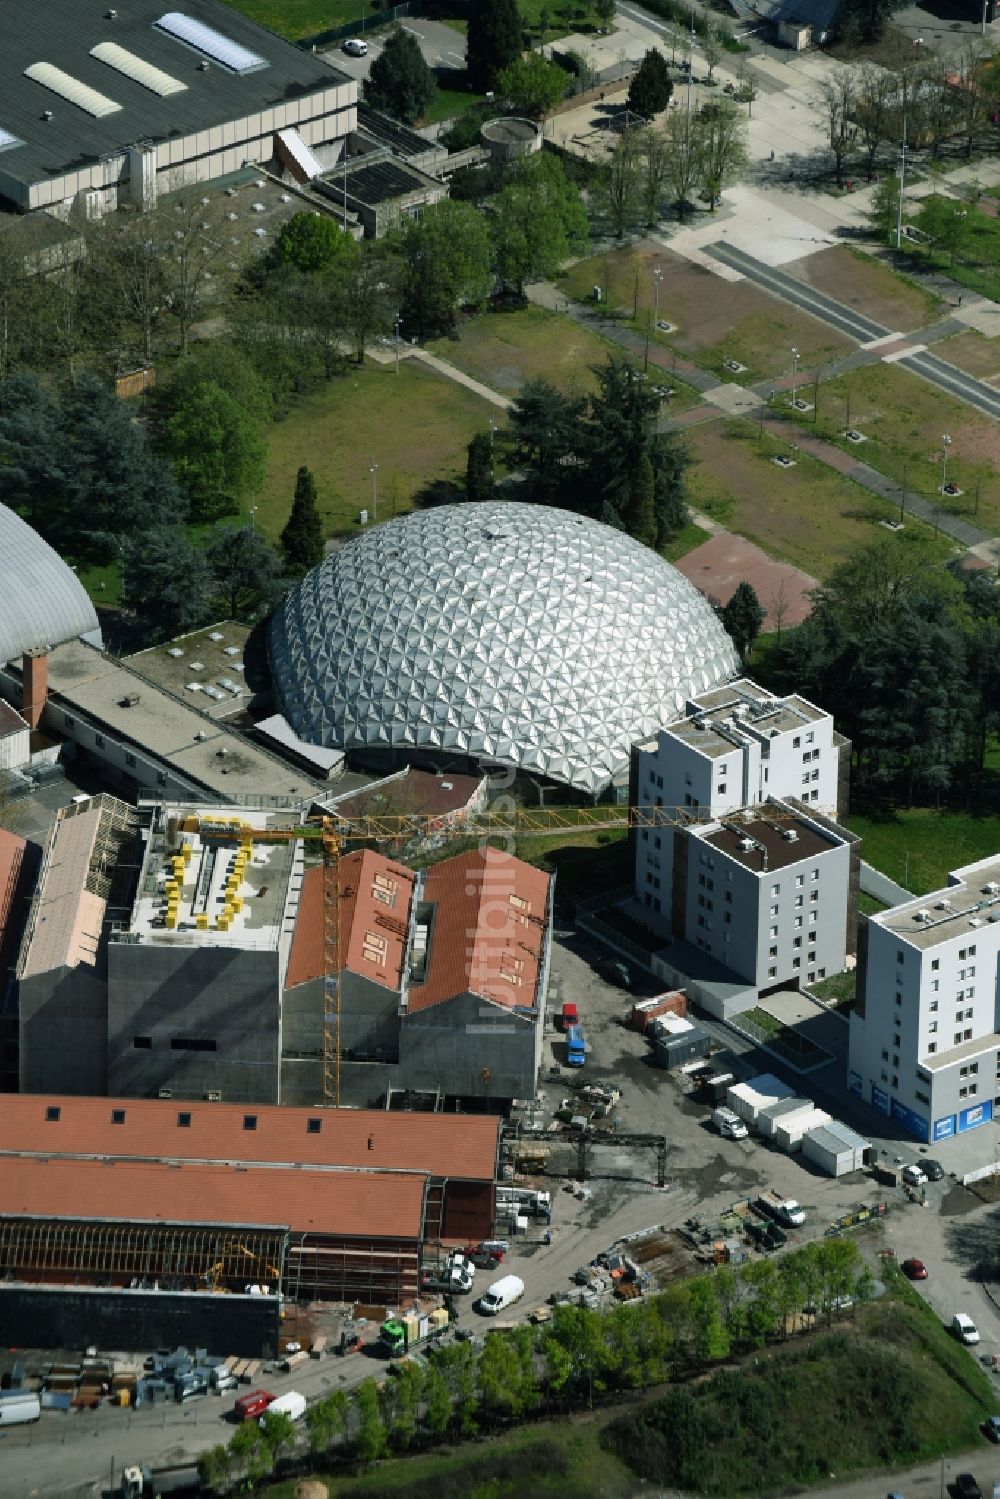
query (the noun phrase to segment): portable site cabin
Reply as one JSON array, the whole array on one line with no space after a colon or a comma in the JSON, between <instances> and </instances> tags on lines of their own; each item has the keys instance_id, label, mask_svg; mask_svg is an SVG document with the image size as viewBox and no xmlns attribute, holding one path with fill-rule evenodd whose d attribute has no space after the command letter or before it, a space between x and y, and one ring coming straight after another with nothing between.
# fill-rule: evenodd
<instances>
[{"instance_id":1,"label":"portable site cabin","mask_svg":"<svg viewBox=\"0 0 1000 1499\"><path fill-rule=\"evenodd\" d=\"M749 1125L756 1125L760 1112L780 1100L794 1096L793 1090L771 1074L764 1074L730 1088L726 1098L727 1105Z\"/></svg>"},{"instance_id":2,"label":"portable site cabin","mask_svg":"<svg viewBox=\"0 0 1000 1499\"><path fill-rule=\"evenodd\" d=\"M802 1140L802 1155L827 1175L838 1177L863 1168L865 1155L870 1148L870 1144L845 1124L832 1120L827 1124L805 1134Z\"/></svg>"},{"instance_id":3,"label":"portable site cabin","mask_svg":"<svg viewBox=\"0 0 1000 1499\"><path fill-rule=\"evenodd\" d=\"M780 1099L760 1110L756 1121L758 1130L763 1137L770 1138L774 1136L779 1125L783 1125L790 1118L802 1113L812 1111L815 1106L812 1100L794 1097Z\"/></svg>"}]
</instances>

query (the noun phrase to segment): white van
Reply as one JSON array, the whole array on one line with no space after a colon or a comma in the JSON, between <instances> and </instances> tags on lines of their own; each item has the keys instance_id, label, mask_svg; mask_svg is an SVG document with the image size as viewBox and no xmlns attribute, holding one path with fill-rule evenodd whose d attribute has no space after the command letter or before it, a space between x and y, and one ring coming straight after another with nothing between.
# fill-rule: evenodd
<instances>
[{"instance_id":1,"label":"white van","mask_svg":"<svg viewBox=\"0 0 1000 1499\"><path fill-rule=\"evenodd\" d=\"M525 1288L523 1280L510 1274L493 1283L479 1299L478 1308L482 1314L493 1316L515 1304L523 1296Z\"/></svg>"},{"instance_id":2,"label":"white van","mask_svg":"<svg viewBox=\"0 0 1000 1499\"><path fill-rule=\"evenodd\" d=\"M953 1315L951 1326L952 1333L965 1345L974 1345L980 1343L980 1334L972 1318L963 1312Z\"/></svg>"},{"instance_id":3,"label":"white van","mask_svg":"<svg viewBox=\"0 0 1000 1499\"><path fill-rule=\"evenodd\" d=\"M723 1137L738 1140L748 1137L748 1129L743 1120L733 1111L726 1107L719 1107L713 1110L711 1117L711 1122L713 1126Z\"/></svg>"},{"instance_id":4,"label":"white van","mask_svg":"<svg viewBox=\"0 0 1000 1499\"><path fill-rule=\"evenodd\" d=\"M282 1414L287 1416L293 1421L299 1420L305 1413L307 1402L301 1393L294 1391L290 1391L271 1402L259 1419L259 1426L266 1426L268 1418L275 1414Z\"/></svg>"}]
</instances>

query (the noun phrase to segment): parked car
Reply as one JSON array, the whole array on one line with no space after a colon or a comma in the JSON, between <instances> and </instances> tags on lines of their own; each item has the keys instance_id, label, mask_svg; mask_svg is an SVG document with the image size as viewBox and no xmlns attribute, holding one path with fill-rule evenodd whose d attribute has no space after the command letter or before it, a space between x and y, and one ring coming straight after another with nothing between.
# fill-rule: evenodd
<instances>
[{"instance_id":1,"label":"parked car","mask_svg":"<svg viewBox=\"0 0 1000 1499\"><path fill-rule=\"evenodd\" d=\"M342 49L345 54L354 57L363 57L367 55L369 50L368 43L362 39L354 38L349 38L343 44Z\"/></svg>"},{"instance_id":2,"label":"parked car","mask_svg":"<svg viewBox=\"0 0 1000 1499\"><path fill-rule=\"evenodd\" d=\"M989 1439L995 1443L1000 1443L1000 1415L992 1415L986 1419L982 1428L984 1433Z\"/></svg>"},{"instance_id":3,"label":"parked car","mask_svg":"<svg viewBox=\"0 0 1000 1499\"><path fill-rule=\"evenodd\" d=\"M951 1324L952 1333L965 1345L974 1345L980 1343L980 1334L972 1318L965 1313L958 1313L953 1316Z\"/></svg>"},{"instance_id":4,"label":"parked car","mask_svg":"<svg viewBox=\"0 0 1000 1499\"><path fill-rule=\"evenodd\" d=\"M953 1490L958 1499L982 1499L982 1492L974 1476L968 1473L959 1473L956 1478L953 1486Z\"/></svg>"},{"instance_id":5,"label":"parked car","mask_svg":"<svg viewBox=\"0 0 1000 1499\"><path fill-rule=\"evenodd\" d=\"M924 1280L928 1278L928 1272L924 1263L918 1258L913 1257L903 1261L901 1267L905 1275L912 1280Z\"/></svg>"},{"instance_id":6,"label":"parked car","mask_svg":"<svg viewBox=\"0 0 1000 1499\"><path fill-rule=\"evenodd\" d=\"M944 1177L945 1173L944 1169L940 1162L932 1158L928 1158L921 1162L922 1168L929 1181L939 1181Z\"/></svg>"},{"instance_id":7,"label":"parked car","mask_svg":"<svg viewBox=\"0 0 1000 1499\"><path fill-rule=\"evenodd\" d=\"M903 1169L901 1174L902 1179L907 1185L918 1187L924 1185L928 1179L924 1171L920 1165L916 1164L907 1164Z\"/></svg>"},{"instance_id":8,"label":"parked car","mask_svg":"<svg viewBox=\"0 0 1000 1499\"><path fill-rule=\"evenodd\" d=\"M597 965L599 973L608 981L620 987L628 989L632 987L632 974L628 964L621 960L610 958L602 958Z\"/></svg>"}]
</instances>

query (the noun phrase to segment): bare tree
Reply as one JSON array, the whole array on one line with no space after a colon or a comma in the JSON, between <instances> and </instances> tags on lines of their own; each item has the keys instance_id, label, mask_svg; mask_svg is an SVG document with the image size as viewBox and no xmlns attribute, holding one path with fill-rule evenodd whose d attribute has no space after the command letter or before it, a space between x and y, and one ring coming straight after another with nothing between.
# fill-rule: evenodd
<instances>
[{"instance_id":1,"label":"bare tree","mask_svg":"<svg viewBox=\"0 0 1000 1499\"><path fill-rule=\"evenodd\" d=\"M603 177L603 193L616 238L622 238L635 207L639 189L640 153L637 133L629 128L619 138L605 166Z\"/></svg>"},{"instance_id":2,"label":"bare tree","mask_svg":"<svg viewBox=\"0 0 1000 1499\"><path fill-rule=\"evenodd\" d=\"M856 103L856 93L853 76L844 68L832 78L824 81L820 87L820 106L825 114L829 131L830 149L835 161L836 183L839 189L844 186L844 164L850 150L852 121Z\"/></svg>"},{"instance_id":3,"label":"bare tree","mask_svg":"<svg viewBox=\"0 0 1000 1499\"><path fill-rule=\"evenodd\" d=\"M961 117L962 130L965 137L967 158L971 160L975 135L987 119L989 66L991 50L978 41L973 40L964 47L960 56L957 80L958 106Z\"/></svg>"},{"instance_id":4,"label":"bare tree","mask_svg":"<svg viewBox=\"0 0 1000 1499\"><path fill-rule=\"evenodd\" d=\"M865 62L858 72L855 117L865 145L867 178L870 182L874 176L876 159L879 148L891 135L894 120L897 95L897 82L893 75L875 64Z\"/></svg>"},{"instance_id":5,"label":"bare tree","mask_svg":"<svg viewBox=\"0 0 1000 1499\"><path fill-rule=\"evenodd\" d=\"M228 280L226 265L232 253L220 196L207 197L198 189L186 189L158 207L155 214L157 236L164 248L164 286L166 311L177 326L182 354L187 350L192 327L205 313L210 303L219 299Z\"/></svg>"},{"instance_id":6,"label":"bare tree","mask_svg":"<svg viewBox=\"0 0 1000 1499\"><path fill-rule=\"evenodd\" d=\"M782 631L792 603L788 588L788 575L781 578L774 593L768 602L768 611L769 619L773 621L776 640L780 645Z\"/></svg>"},{"instance_id":7,"label":"bare tree","mask_svg":"<svg viewBox=\"0 0 1000 1499\"><path fill-rule=\"evenodd\" d=\"M746 126L736 105L727 100L704 109L698 119L699 153L701 184L708 198L710 209L713 213L724 188L735 180L745 168L749 159L746 138Z\"/></svg>"},{"instance_id":8,"label":"bare tree","mask_svg":"<svg viewBox=\"0 0 1000 1499\"><path fill-rule=\"evenodd\" d=\"M937 159L941 147L960 127L962 119L962 103L959 90L951 80L948 70L939 57L934 56L927 64L922 77L918 95L922 110L923 131L931 147L932 158Z\"/></svg>"},{"instance_id":9,"label":"bare tree","mask_svg":"<svg viewBox=\"0 0 1000 1499\"><path fill-rule=\"evenodd\" d=\"M745 61L741 61L737 72L738 96L739 101L748 105L748 119L752 117L752 108L754 103L759 96L760 88L758 77L752 68L748 67Z\"/></svg>"},{"instance_id":10,"label":"bare tree","mask_svg":"<svg viewBox=\"0 0 1000 1499\"><path fill-rule=\"evenodd\" d=\"M658 221L660 204L669 173L669 148L667 136L663 130L650 126L638 132L639 170L639 187L647 228L653 228Z\"/></svg>"},{"instance_id":11,"label":"bare tree","mask_svg":"<svg viewBox=\"0 0 1000 1499\"><path fill-rule=\"evenodd\" d=\"M90 225L87 230L87 253L91 284L99 290L106 306L117 314L115 335L119 358L132 347L148 363L153 360L166 311L166 290L163 249L154 219L133 209L126 209Z\"/></svg>"},{"instance_id":12,"label":"bare tree","mask_svg":"<svg viewBox=\"0 0 1000 1499\"><path fill-rule=\"evenodd\" d=\"M664 126L664 133L667 144L667 178L681 222L685 220L687 209L700 178L700 144L695 120L685 111L678 110L668 113Z\"/></svg>"},{"instance_id":13,"label":"bare tree","mask_svg":"<svg viewBox=\"0 0 1000 1499\"><path fill-rule=\"evenodd\" d=\"M714 70L725 54L725 47L721 30L715 25L709 24L700 42L702 52L708 67L708 82L712 81Z\"/></svg>"}]
</instances>

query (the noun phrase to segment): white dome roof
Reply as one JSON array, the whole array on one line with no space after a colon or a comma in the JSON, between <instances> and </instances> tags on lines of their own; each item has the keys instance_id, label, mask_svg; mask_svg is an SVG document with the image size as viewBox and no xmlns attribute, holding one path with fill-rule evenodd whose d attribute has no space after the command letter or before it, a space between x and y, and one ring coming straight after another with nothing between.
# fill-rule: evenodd
<instances>
[{"instance_id":1,"label":"white dome roof","mask_svg":"<svg viewBox=\"0 0 1000 1499\"><path fill-rule=\"evenodd\" d=\"M0 662L12 661L31 650L48 648L85 634L100 644L100 627L91 599L71 569L28 523L9 508L0 503Z\"/></svg>"},{"instance_id":2,"label":"white dome roof","mask_svg":"<svg viewBox=\"0 0 1000 1499\"><path fill-rule=\"evenodd\" d=\"M516 503L446 505L375 527L312 570L286 597L269 624L269 651L275 686L288 720L306 742L346 748L420 749L498 761L594 793L627 769L632 742L649 736L680 712L687 697L732 678L739 670L735 648L707 602L679 572L654 552L617 530L564 510Z\"/></svg>"}]
</instances>

